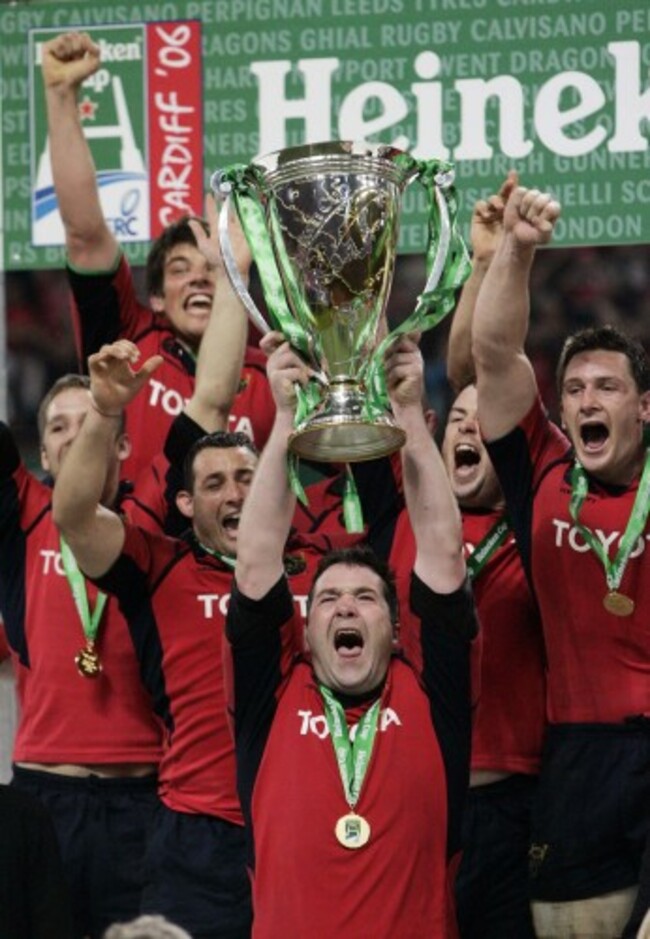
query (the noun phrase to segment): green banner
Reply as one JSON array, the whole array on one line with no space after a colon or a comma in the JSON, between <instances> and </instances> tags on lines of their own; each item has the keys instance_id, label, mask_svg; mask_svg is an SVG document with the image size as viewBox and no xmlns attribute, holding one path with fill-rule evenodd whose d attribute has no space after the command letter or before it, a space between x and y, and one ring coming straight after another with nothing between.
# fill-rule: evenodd
<instances>
[{"instance_id":1,"label":"green banner","mask_svg":"<svg viewBox=\"0 0 650 939\"><path fill-rule=\"evenodd\" d=\"M91 29L96 42L104 27L129 27L166 21L200 20L203 76L203 169L205 186L215 169L293 144L340 138L390 143L410 151L416 158L449 160L456 164L461 223L466 227L475 200L496 190L510 167L518 169L523 183L551 190L564 206L555 241L559 246L650 242L650 84L650 6L646 0L223 0L176 3L16 3L0 12L0 61L4 262L8 270L62 265L61 248L34 244L32 209L36 164L40 155L39 70L34 58L34 30ZM426 250L426 196L414 185L404 196L400 251L419 254ZM135 263L143 261L148 243L126 245ZM126 87L126 102L141 101L143 90Z\"/></svg>"}]
</instances>

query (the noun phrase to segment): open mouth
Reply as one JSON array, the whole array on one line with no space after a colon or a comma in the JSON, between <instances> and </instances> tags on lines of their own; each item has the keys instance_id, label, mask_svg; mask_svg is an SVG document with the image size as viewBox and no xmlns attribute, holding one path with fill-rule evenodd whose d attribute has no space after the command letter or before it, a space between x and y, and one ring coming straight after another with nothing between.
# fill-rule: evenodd
<instances>
[{"instance_id":1,"label":"open mouth","mask_svg":"<svg viewBox=\"0 0 650 939\"><path fill-rule=\"evenodd\" d=\"M239 514L235 515L230 515L223 518L222 525L224 529L231 534L236 533L238 530L240 519L240 515Z\"/></svg>"},{"instance_id":2,"label":"open mouth","mask_svg":"<svg viewBox=\"0 0 650 939\"><path fill-rule=\"evenodd\" d=\"M473 445L466 443L462 443L457 445L454 451L454 465L455 469L461 475L468 475L480 462L480 453Z\"/></svg>"},{"instance_id":3,"label":"open mouth","mask_svg":"<svg viewBox=\"0 0 650 939\"><path fill-rule=\"evenodd\" d=\"M601 449L607 441L609 437L609 430L603 423L599 422L584 424L580 427L580 439L586 451L597 451Z\"/></svg>"},{"instance_id":4,"label":"open mouth","mask_svg":"<svg viewBox=\"0 0 650 939\"><path fill-rule=\"evenodd\" d=\"M364 644L363 638L360 631L350 627L346 627L337 630L334 637L334 644L335 650L343 655L349 655L361 652L363 648Z\"/></svg>"},{"instance_id":5,"label":"open mouth","mask_svg":"<svg viewBox=\"0 0 650 939\"><path fill-rule=\"evenodd\" d=\"M203 293L197 293L191 295L185 302L184 306L185 310L193 312L210 312L212 307L212 298L209 294Z\"/></svg>"}]
</instances>

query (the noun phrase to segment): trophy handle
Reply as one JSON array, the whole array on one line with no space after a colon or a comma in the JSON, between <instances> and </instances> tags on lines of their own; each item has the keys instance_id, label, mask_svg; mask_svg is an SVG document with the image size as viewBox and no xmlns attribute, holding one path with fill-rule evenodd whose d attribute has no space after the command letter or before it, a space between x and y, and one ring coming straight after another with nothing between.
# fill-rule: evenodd
<instances>
[{"instance_id":1,"label":"trophy handle","mask_svg":"<svg viewBox=\"0 0 650 939\"><path fill-rule=\"evenodd\" d=\"M228 230L228 221L231 202L231 197L227 194L219 216L218 230L220 245L225 268L232 285L248 313L249 317L261 334L265 334L270 331L270 327L250 294L236 264Z\"/></svg>"},{"instance_id":2,"label":"trophy handle","mask_svg":"<svg viewBox=\"0 0 650 939\"><path fill-rule=\"evenodd\" d=\"M438 212L438 223L435 235L431 226L427 255L429 274L423 290L418 297L415 310L381 341L368 361L363 378L369 391L366 400L366 406L371 407L373 399L384 403L388 399L383 370L383 358L387 349L400 335L410 332L421 332L438 324L454 308L455 292L469 275L471 268L466 247L455 225L456 210L457 206L453 186L455 175L452 167L439 161L414 161L416 176L427 191L432 210L435 202ZM435 236L436 243L435 253L431 256L431 248Z\"/></svg>"},{"instance_id":3,"label":"trophy handle","mask_svg":"<svg viewBox=\"0 0 650 939\"><path fill-rule=\"evenodd\" d=\"M262 335L270 332L271 328L250 294L236 264L228 229L228 220L231 203L231 197L228 193L225 197L219 216L218 231L220 246L226 272L234 289L245 308L251 321ZM329 387L329 382L324 372L307 356L300 349L295 350L312 369L312 378L323 388ZM216 193L222 197L221 184L213 182L213 187Z\"/></svg>"},{"instance_id":4,"label":"trophy handle","mask_svg":"<svg viewBox=\"0 0 650 939\"><path fill-rule=\"evenodd\" d=\"M442 190L447 188L453 183L453 173L439 173L435 178L435 199L439 211L440 221L439 241L430 273L424 288L425 295L437 287L445 267L451 238L451 226L447 201Z\"/></svg>"}]
</instances>

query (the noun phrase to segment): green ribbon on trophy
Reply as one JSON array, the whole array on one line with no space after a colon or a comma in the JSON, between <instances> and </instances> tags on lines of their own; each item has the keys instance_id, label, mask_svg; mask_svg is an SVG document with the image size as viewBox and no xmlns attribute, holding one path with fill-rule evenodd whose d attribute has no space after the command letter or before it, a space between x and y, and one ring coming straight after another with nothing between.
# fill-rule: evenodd
<instances>
[{"instance_id":1,"label":"green ribbon on trophy","mask_svg":"<svg viewBox=\"0 0 650 939\"><path fill-rule=\"evenodd\" d=\"M297 458L346 463L389 455L402 445L406 436L393 419L386 387L383 361L386 350L401 333L425 331L440 322L454 307L455 293L471 271L466 247L456 227L457 204L451 164L439 160L422 161L390 146L335 141L286 149L218 172L212 180L215 191L232 199L259 272L267 308L268 322L257 308L239 274L228 238L227 207L220 217L220 238L225 267L234 287L259 331L279 330L311 366L315 375L305 388L297 388L296 426L290 441L290 476L293 490L305 501L297 470ZM394 269L403 189L416 178L427 190L431 206L427 258L428 280L413 313L379 342L378 335L385 322L385 309ZM363 522L351 472L346 473L344 508L348 530L357 530Z\"/></svg>"}]
</instances>

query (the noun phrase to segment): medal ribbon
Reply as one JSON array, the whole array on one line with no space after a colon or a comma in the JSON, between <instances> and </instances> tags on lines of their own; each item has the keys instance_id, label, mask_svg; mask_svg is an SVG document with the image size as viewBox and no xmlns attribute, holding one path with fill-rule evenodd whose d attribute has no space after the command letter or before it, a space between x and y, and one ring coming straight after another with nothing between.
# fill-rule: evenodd
<instances>
[{"instance_id":1,"label":"medal ribbon","mask_svg":"<svg viewBox=\"0 0 650 939\"><path fill-rule=\"evenodd\" d=\"M380 707L380 700L375 701L358 723L353 741L350 740L344 709L329 688L321 684L319 688L323 701L325 714L346 799L351 809L356 805L375 741Z\"/></svg>"},{"instance_id":2,"label":"medal ribbon","mask_svg":"<svg viewBox=\"0 0 650 939\"><path fill-rule=\"evenodd\" d=\"M470 554L466 561L468 573L471 580L476 579L495 552L507 539L510 528L507 518L504 516L496 522Z\"/></svg>"},{"instance_id":3,"label":"medal ribbon","mask_svg":"<svg viewBox=\"0 0 650 939\"><path fill-rule=\"evenodd\" d=\"M613 560L610 559L601 541L587 528L579 522L578 516L588 492L588 482L586 472L576 459L571 476L572 490L569 511L578 529L591 549L599 559L605 571L607 586L610 592L617 591L621 582L631 553L645 526L650 509L650 447L646 451L644 467L628 523L619 544L619 548Z\"/></svg>"},{"instance_id":4,"label":"medal ribbon","mask_svg":"<svg viewBox=\"0 0 650 939\"><path fill-rule=\"evenodd\" d=\"M88 646L92 647L96 640L101 619L107 599L107 595L101 591L98 591L95 607L91 615L85 579L79 568L73 553L61 535L60 540L60 552L65 575L68 581L74 601Z\"/></svg>"},{"instance_id":5,"label":"medal ribbon","mask_svg":"<svg viewBox=\"0 0 650 939\"><path fill-rule=\"evenodd\" d=\"M236 558L222 553L208 547L197 539L197 542L200 548L208 554L217 558L225 565L234 570L236 563Z\"/></svg>"}]
</instances>

